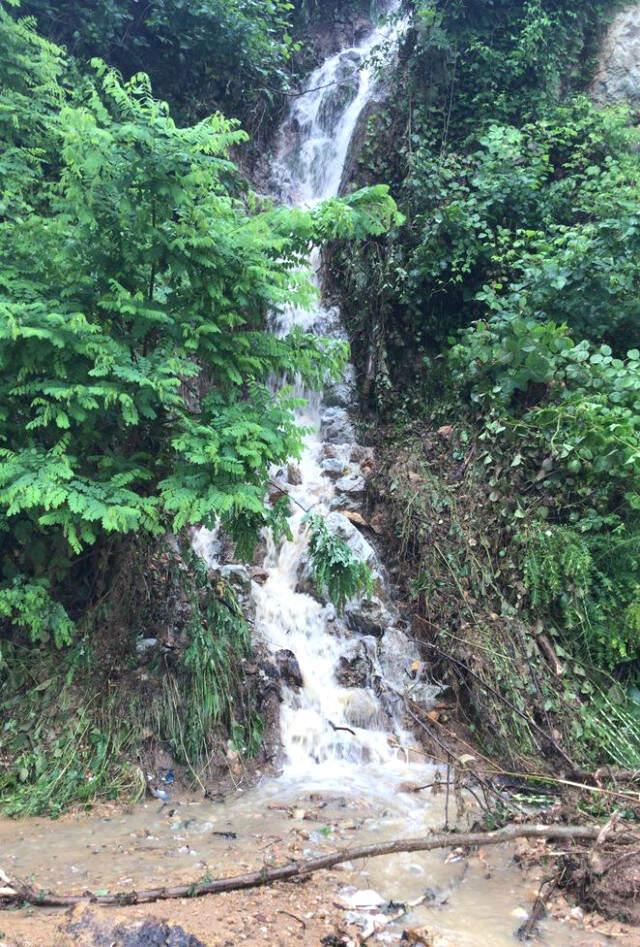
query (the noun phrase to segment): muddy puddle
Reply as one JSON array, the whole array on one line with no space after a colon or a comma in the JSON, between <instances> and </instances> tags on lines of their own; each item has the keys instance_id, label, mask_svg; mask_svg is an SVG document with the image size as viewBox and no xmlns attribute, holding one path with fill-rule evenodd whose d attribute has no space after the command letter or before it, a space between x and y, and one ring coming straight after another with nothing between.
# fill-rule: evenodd
<instances>
[{"instance_id":1,"label":"muddy puddle","mask_svg":"<svg viewBox=\"0 0 640 947\"><path fill-rule=\"evenodd\" d=\"M234 874L340 848L422 834L444 827L444 798L423 793L413 801L405 794L379 801L334 791L285 789L276 781L221 803L184 798L162 805L154 800L125 812L113 805L95 814L68 815L59 820L0 821L0 864L8 875L29 880L41 888L67 892L128 890ZM356 943L401 944L406 931L428 931L433 947L514 947L514 934L526 918L536 896L539 880L523 874L513 861L514 848L500 847L457 858L446 852L396 855L349 864L315 876L310 881L245 892L121 909L91 909L92 915L104 921L132 921L151 916L177 923L208 945L231 947L235 943L321 944L323 937L349 931ZM63 932L84 913L32 908L0 913L0 927L6 944L44 947L86 942ZM579 917L544 921L537 943L550 947L591 946L613 942L597 932L586 930ZM466 830L475 815L470 810L459 827ZM416 908L409 904L427 896Z\"/></svg>"}]
</instances>

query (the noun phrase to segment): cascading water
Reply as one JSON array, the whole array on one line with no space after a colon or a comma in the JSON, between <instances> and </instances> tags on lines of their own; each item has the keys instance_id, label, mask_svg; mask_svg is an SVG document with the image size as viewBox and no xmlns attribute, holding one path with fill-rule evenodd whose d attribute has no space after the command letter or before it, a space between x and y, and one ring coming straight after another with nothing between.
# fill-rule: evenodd
<instances>
[{"instance_id":1,"label":"cascading water","mask_svg":"<svg viewBox=\"0 0 640 947\"><path fill-rule=\"evenodd\" d=\"M292 651L299 665L304 686L285 689L281 717L285 777L345 785L363 779L363 765L371 772L384 763L388 780L393 767L405 768L396 748L411 739L394 731L391 716L370 684L348 688L338 683L337 670L357 648L364 649L371 663L376 663L376 643L366 636L358 641L338 618L332 605L322 604L305 590L308 585L307 540L303 510L311 508L326 517L330 529L345 537L356 554L370 562L379 585L383 584L374 551L340 510L353 508L365 486L357 459L367 454L356 445L347 410L351 388L351 370L343 384L333 387L323 400L307 394L307 405L298 420L311 431L295 478L285 487L298 509L289 522L293 539L277 546L269 539L265 564L268 576L263 585L254 585L255 629L273 652ZM374 47L384 40L392 44L399 27L387 25L373 30L360 45L342 50L322 64L308 79L306 91L296 99L282 132L274 170L283 186L285 199L297 206L309 206L338 194L347 156L357 123L375 88L375 77L367 60ZM274 317L274 331L286 332L295 325L325 334L340 332L337 314L320 306L312 311L290 308ZM316 255L311 262L317 275L319 259Z\"/></svg>"}]
</instances>

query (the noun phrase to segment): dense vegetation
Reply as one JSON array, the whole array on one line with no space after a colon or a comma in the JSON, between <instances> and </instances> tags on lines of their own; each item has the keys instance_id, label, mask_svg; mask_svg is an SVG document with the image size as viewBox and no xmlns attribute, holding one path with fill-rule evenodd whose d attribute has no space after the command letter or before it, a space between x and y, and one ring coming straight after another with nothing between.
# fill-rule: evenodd
<instances>
[{"instance_id":1,"label":"dense vegetation","mask_svg":"<svg viewBox=\"0 0 640 947\"><path fill-rule=\"evenodd\" d=\"M549 0L487 3L422 0L407 5L415 16L401 54L391 104L371 117L357 177L391 180L407 222L403 228L359 248L337 247L332 269L347 303L365 403L380 423L392 423L399 444L418 443L425 424L448 425L447 457L473 483L475 538L458 521L450 475L428 473L424 516L446 515L447 563L431 561L425 548L414 562L435 645L462 663L448 666L467 694L473 723L506 711L509 722L498 738L516 747L523 722L502 703L487 711L486 696L464 668L486 665L486 682L548 733L547 749L561 731L574 759L591 754L635 765L640 757L636 703L640 649L640 427L640 370L638 216L640 165L638 133L624 107L598 109L585 94L605 20L616 4ZM457 617L435 607L438 574L454 599L448 568L456 569L466 595L489 612L529 626L528 639L508 630L498 648L495 628L457 643L455 629L469 629L470 609L463 596ZM531 669L531 679L519 682L505 670L510 661ZM549 687L549 655L554 652L561 681ZM534 643L543 634L547 655Z\"/></svg>"},{"instance_id":2,"label":"dense vegetation","mask_svg":"<svg viewBox=\"0 0 640 947\"><path fill-rule=\"evenodd\" d=\"M251 143L236 119L264 140L314 52L300 43L306 32L367 9L367 2L180 0L70 4L56 0L0 0L0 547L0 660L3 685L0 788L11 811L36 811L141 786L127 760L140 751L140 733L157 735L196 780L229 738L234 752L252 751L260 740L260 716L240 670L250 648L248 629L231 589L209 576L184 543L189 526L221 524L246 559L263 525L286 532L286 503L269 500L269 468L297 455L301 441L291 389L270 390L273 376L319 385L344 363L345 347L296 332L280 339L265 330L268 312L314 298L303 264L310 247L330 241L332 284L343 300L372 435L390 437L386 491L436 675L446 676L488 747L522 764L548 754L573 765L605 760L640 766L640 340L638 331L640 154L638 132L624 107L597 109L585 94L612 0L406 0L401 11L412 16L386 102L369 115L354 181L365 189L306 213L278 208L256 194L238 168ZM317 517L311 519L315 581L339 607L370 577ZM136 642L158 627L178 638L139 681Z\"/></svg>"},{"instance_id":3,"label":"dense vegetation","mask_svg":"<svg viewBox=\"0 0 640 947\"><path fill-rule=\"evenodd\" d=\"M240 120L254 136L268 137L291 89L295 88L314 55L306 41L310 25L339 23L357 8L368 11L374 5L368 0L349 0L341 3L315 0L153 0L144 4L135 0L91 0L80 4L57 0L22 0L21 12L35 17L40 31L55 44L64 46L81 71L95 55L119 70L126 80L141 70L151 77L155 94L171 103L175 113L192 121L219 109Z\"/></svg>"},{"instance_id":4,"label":"dense vegetation","mask_svg":"<svg viewBox=\"0 0 640 947\"><path fill-rule=\"evenodd\" d=\"M138 635L146 632L156 596L140 578L153 561L170 588L186 553L162 554L162 536L196 525L222 524L241 557L249 558L261 528L286 529L287 504L268 500L269 469L297 455L303 434L294 420L295 397L286 385L275 395L270 380L300 378L313 387L338 371L344 360L344 345L295 332L281 338L267 331L267 314L286 304L306 305L315 297L303 267L310 247L330 237L358 238L386 229L396 218L393 202L383 186L301 213L274 207L253 193L229 156L247 140L235 123L218 112L186 127L175 123L168 106L154 97L148 76L138 72L126 81L100 59L83 71L0 3L0 181L0 365L0 661L10 682L3 739L13 741L26 707L14 699L15 690L51 681L56 649L63 652L63 677L69 685L79 667L95 678L113 678L130 663ZM191 768L205 758L214 725L222 721L234 737L233 685L239 673L234 664L246 651L246 625L227 594L190 575L182 582L184 651L180 672L187 680L167 693L159 732L166 733L167 701L183 702L171 715L175 725L187 706L193 735L169 726L174 749ZM1 779L3 787L40 780L53 753L68 778L68 760L53 732L34 753L34 742ZM263 43L271 42L262 18L287 8L260 3L261 15L238 3L237 15L250 16ZM91 722L85 733L105 758L109 742ZM83 8L98 36L102 25ZM258 49L250 49L250 60L265 63ZM359 570L346 553L343 568ZM234 4L216 5L230 17Z\"/></svg>"}]
</instances>

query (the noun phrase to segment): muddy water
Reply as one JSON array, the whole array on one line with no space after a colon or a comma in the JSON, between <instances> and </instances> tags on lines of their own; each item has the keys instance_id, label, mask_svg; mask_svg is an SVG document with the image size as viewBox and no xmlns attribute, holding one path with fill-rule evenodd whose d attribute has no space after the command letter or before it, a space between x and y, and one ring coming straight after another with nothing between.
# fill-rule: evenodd
<instances>
[{"instance_id":1,"label":"muddy water","mask_svg":"<svg viewBox=\"0 0 640 947\"><path fill-rule=\"evenodd\" d=\"M353 793L315 792L292 786L286 791L275 781L221 803L185 799L162 806L155 801L126 811L105 807L99 815L69 815L54 823L45 819L0 822L0 863L8 874L30 879L38 887L69 891L96 890L134 890L164 882L174 884L210 876L233 874L343 847L419 834L444 825L444 799L427 795L409 806L407 801L379 803ZM399 944L406 928L427 928L435 944L445 947L513 947L515 930L522 924L538 887L513 865L511 849L489 850L455 861L445 852L400 855L363 861L320 876L296 895L290 913L325 915L326 933L342 928L367 933L375 918L382 928L369 942ZM187 910L184 903L127 909L129 919L150 914L177 921L209 945L262 941L265 923L274 944L301 943L295 924L289 936L281 928L283 915L270 917L265 907L273 893L238 893L237 904L252 905L256 920L228 917L227 902L213 896ZM50 911L29 915L23 912L0 914L0 928L9 944L20 935L22 944L43 946L58 943L56 931L65 920L64 912ZM344 909L336 905L361 890L373 890L387 901L409 903L429 893L429 900L389 924L379 910ZM609 942L575 924L545 921L539 943L554 947L603 944ZM302 943L319 945L316 932L303 936Z\"/></svg>"},{"instance_id":2,"label":"muddy water","mask_svg":"<svg viewBox=\"0 0 640 947\"><path fill-rule=\"evenodd\" d=\"M364 474L348 408L353 376L349 374L330 398L311 397L299 420L311 431L295 480L285 487L300 506L320 512L371 566L376 577L376 596L362 613L362 603L350 603L350 622L339 621L331 604L317 600L305 586L306 526L299 508L291 520L292 540L276 546L267 536L266 581L253 587L256 632L271 651L294 651L304 685L283 690L282 720L282 776L221 803L174 799L164 807L154 801L127 811L104 808L99 814L70 816L56 821L0 822L0 865L6 873L56 891L126 890L231 874L334 848L424 834L445 824L441 798L402 792L402 782L432 783L433 766L421 758L395 704L384 696L403 687L415 654L403 630L376 553L342 512L356 507ZM504 849L453 862L444 852L373 859L319 878L299 892L291 930L266 909L274 892L211 898L195 907L188 904L129 910L129 916L161 910L162 916L179 919L206 943L232 945L239 941L320 944L320 935L345 927L368 934L375 919L381 930L366 942L399 943L404 928L426 926L435 945L508 947L536 894L512 863L512 852ZM382 25L356 46L332 55L308 80L309 93L294 101L273 168L281 197L292 205L309 206L338 192L348 150L358 119L377 86L366 57L380 40L390 48L402 27ZM29 945L62 944L55 932L62 919L56 911L32 916L21 913L0 915L0 927L9 943L20 935ZM336 313L319 305L311 311L289 310L274 314L273 331L284 333L295 327L324 333L341 332ZM407 903L429 894L429 899L393 923L383 910L344 909L335 905L362 889L372 889L384 900ZM570 926L549 922L541 942L555 947L602 942ZM354 647L366 655L372 673L356 687L346 686L336 673L340 661L354 655ZM218 547L216 533L202 533L196 547L215 566ZM371 621L377 614L377 640L361 628ZM287 901L293 886L275 896Z\"/></svg>"}]
</instances>

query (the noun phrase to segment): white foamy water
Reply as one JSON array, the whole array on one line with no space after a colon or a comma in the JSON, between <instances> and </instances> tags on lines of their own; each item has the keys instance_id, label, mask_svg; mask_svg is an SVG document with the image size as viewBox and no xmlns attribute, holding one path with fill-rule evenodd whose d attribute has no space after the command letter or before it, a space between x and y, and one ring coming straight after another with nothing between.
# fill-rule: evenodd
<instances>
[{"instance_id":1,"label":"white foamy water","mask_svg":"<svg viewBox=\"0 0 640 947\"><path fill-rule=\"evenodd\" d=\"M293 539L276 545L270 536L264 566L269 576L263 584L253 584L256 632L274 654L283 650L293 652L302 672L303 688L284 687L281 719L283 779L310 786L375 787L379 791L382 766L391 792L394 772L406 779L408 745L414 741L396 724L388 702L381 699L371 685L384 676L376 660L375 641L367 640L373 672L363 686L342 686L335 675L343 659L353 655L358 636L337 615L333 605L318 601L309 590L308 539L303 510L311 509L329 518L332 528L349 535L355 551L370 562L377 577L377 594L384 599L383 578L374 553L366 541L353 536L354 528L338 511L350 501L335 489L336 469L342 467L347 478L359 478L362 472L352 458L356 447L343 393L339 404L327 409L320 397L307 394L307 407L299 413L299 422L311 430L298 466L299 484L286 483L286 490L296 504L290 522ZM330 57L307 78L306 92L295 99L281 133L273 170L288 203L307 208L338 194L348 153L358 121L375 91L376 79L368 59L373 49L384 41L391 51L402 26L385 24L375 29L357 46L347 48ZM273 316L273 331L283 334L295 326L325 335L341 333L338 315L320 304L310 311L291 307ZM319 255L316 250L309 261L318 281ZM342 388L348 392L353 373L350 368ZM327 460L334 469L333 478L327 473Z\"/></svg>"}]
</instances>

